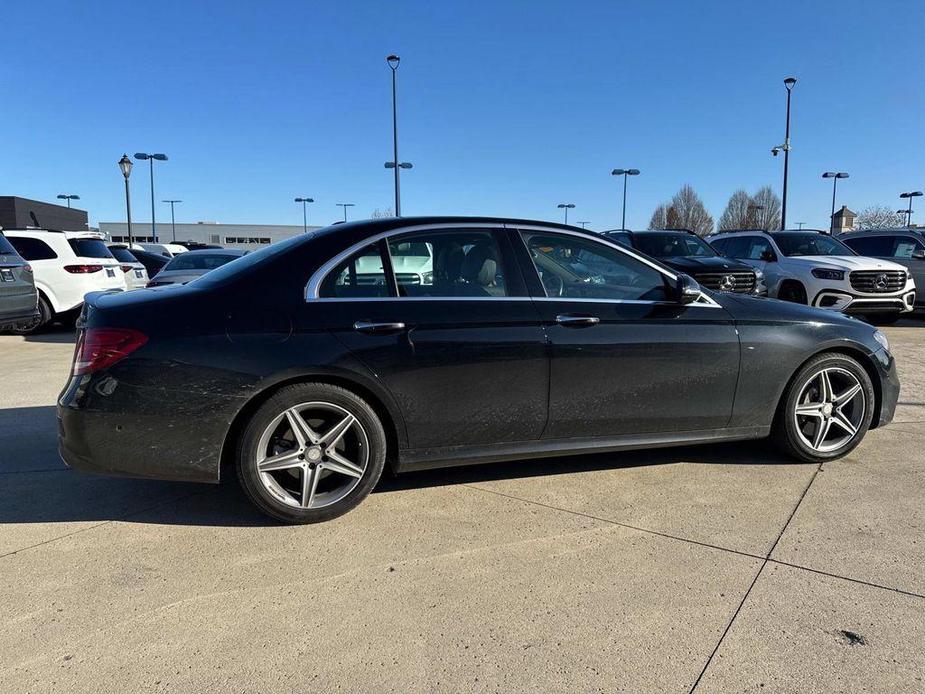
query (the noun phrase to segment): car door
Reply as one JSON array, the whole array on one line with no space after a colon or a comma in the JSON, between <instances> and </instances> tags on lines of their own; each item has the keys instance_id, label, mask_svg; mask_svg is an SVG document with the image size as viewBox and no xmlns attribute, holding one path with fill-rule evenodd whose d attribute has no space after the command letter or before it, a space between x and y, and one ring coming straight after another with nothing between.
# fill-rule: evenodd
<instances>
[{"instance_id":1,"label":"car door","mask_svg":"<svg viewBox=\"0 0 925 694\"><path fill-rule=\"evenodd\" d=\"M502 229L473 225L395 233L358 251L333 268L317 285L318 297L308 299L312 316L322 315L335 336L383 382L402 411L410 446L417 449L534 440L539 438L546 422L549 379L545 335L538 313L528 295Z\"/></svg>"},{"instance_id":2,"label":"car door","mask_svg":"<svg viewBox=\"0 0 925 694\"><path fill-rule=\"evenodd\" d=\"M731 415L739 367L739 341L731 316L712 299L684 306L673 299L674 274L624 248L576 233L525 229L521 231L522 244L521 261L547 331L550 345L550 390L549 417L543 437L553 439L716 429L725 426Z\"/></svg>"}]
</instances>

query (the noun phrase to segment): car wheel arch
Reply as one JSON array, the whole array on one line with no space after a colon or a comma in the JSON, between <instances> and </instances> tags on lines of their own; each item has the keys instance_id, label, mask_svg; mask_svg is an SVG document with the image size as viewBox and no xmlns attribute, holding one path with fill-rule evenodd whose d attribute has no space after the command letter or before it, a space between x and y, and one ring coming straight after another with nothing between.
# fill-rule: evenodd
<instances>
[{"instance_id":1,"label":"car wheel arch","mask_svg":"<svg viewBox=\"0 0 925 694\"><path fill-rule=\"evenodd\" d=\"M385 396L354 378L340 374L317 372L312 372L288 376L274 381L252 395L234 416L225 434L222 444L220 455L219 477L234 466L234 458L238 440L246 427L251 416L270 398L286 386L303 383L320 383L338 386L346 389L365 400L375 412L381 421L386 434L387 446L386 466L395 471L399 450L408 443L404 431L404 423L399 412L387 404Z\"/></svg>"}]
</instances>

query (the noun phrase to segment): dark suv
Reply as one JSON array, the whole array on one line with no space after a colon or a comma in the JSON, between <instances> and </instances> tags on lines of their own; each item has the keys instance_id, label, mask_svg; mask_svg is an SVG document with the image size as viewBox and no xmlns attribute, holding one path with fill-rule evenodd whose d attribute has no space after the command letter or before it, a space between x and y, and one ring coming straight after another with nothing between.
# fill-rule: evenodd
<instances>
[{"instance_id":1,"label":"dark suv","mask_svg":"<svg viewBox=\"0 0 925 694\"><path fill-rule=\"evenodd\" d=\"M38 316L37 302L38 298L31 267L17 252L4 235L0 231L0 330L19 329L22 325L35 321Z\"/></svg>"},{"instance_id":2,"label":"dark suv","mask_svg":"<svg viewBox=\"0 0 925 694\"><path fill-rule=\"evenodd\" d=\"M615 230L602 233L606 237L659 260L664 264L691 276L701 285L711 290L762 295L768 295L761 272L746 264L723 256L705 241L691 231L685 230L651 230L641 231Z\"/></svg>"}]
</instances>

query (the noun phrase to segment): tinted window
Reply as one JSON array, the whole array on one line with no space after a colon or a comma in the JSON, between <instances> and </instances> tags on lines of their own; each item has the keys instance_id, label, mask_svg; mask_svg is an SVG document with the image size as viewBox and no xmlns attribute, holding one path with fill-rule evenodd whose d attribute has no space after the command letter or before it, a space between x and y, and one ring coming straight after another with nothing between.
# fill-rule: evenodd
<instances>
[{"instance_id":1,"label":"tinted window","mask_svg":"<svg viewBox=\"0 0 925 694\"><path fill-rule=\"evenodd\" d=\"M773 249L770 242L764 237L753 236L748 238L744 255L740 256L745 259L754 260L771 260L777 256Z\"/></svg>"},{"instance_id":2,"label":"tinted window","mask_svg":"<svg viewBox=\"0 0 925 694\"><path fill-rule=\"evenodd\" d=\"M836 256L855 255L854 251L844 244L828 236L817 233L786 233L775 236L775 240L782 253L787 257L810 256L823 256L827 255Z\"/></svg>"},{"instance_id":3,"label":"tinted window","mask_svg":"<svg viewBox=\"0 0 925 694\"><path fill-rule=\"evenodd\" d=\"M501 254L493 234L487 231L448 231L444 232L420 232L389 238L388 246L400 296L451 297L502 297L507 295Z\"/></svg>"},{"instance_id":4,"label":"tinted window","mask_svg":"<svg viewBox=\"0 0 925 694\"><path fill-rule=\"evenodd\" d=\"M0 254L15 254L17 253L15 249L6 238L4 235L0 234Z\"/></svg>"},{"instance_id":5,"label":"tinted window","mask_svg":"<svg viewBox=\"0 0 925 694\"><path fill-rule=\"evenodd\" d=\"M548 297L609 299L614 300L647 300L662 301L667 299L666 278L657 270L613 247L583 238L556 234L536 233L525 235L528 248Z\"/></svg>"},{"instance_id":6,"label":"tinted window","mask_svg":"<svg viewBox=\"0 0 925 694\"><path fill-rule=\"evenodd\" d=\"M610 240L621 244L628 247L633 247L632 236L627 232L617 231L619 232L609 232L604 235Z\"/></svg>"},{"instance_id":7,"label":"tinted window","mask_svg":"<svg viewBox=\"0 0 925 694\"><path fill-rule=\"evenodd\" d=\"M114 258L108 248L102 240L89 238L70 238L68 243L74 252L76 256L87 258Z\"/></svg>"},{"instance_id":8,"label":"tinted window","mask_svg":"<svg viewBox=\"0 0 925 694\"><path fill-rule=\"evenodd\" d=\"M716 254L710 246L698 237L692 234L662 233L640 233L635 235L635 245L637 249L648 255L658 258L685 257L714 257Z\"/></svg>"},{"instance_id":9,"label":"tinted window","mask_svg":"<svg viewBox=\"0 0 925 694\"><path fill-rule=\"evenodd\" d=\"M353 255L332 270L324 279L319 290L319 296L323 298L357 298L386 297L390 296L390 288L386 278L379 244L371 244Z\"/></svg>"},{"instance_id":10,"label":"tinted window","mask_svg":"<svg viewBox=\"0 0 925 694\"><path fill-rule=\"evenodd\" d=\"M843 242L860 255L879 257L911 258L912 252L917 249L925 247L913 237L902 235L885 235L881 236L853 237Z\"/></svg>"},{"instance_id":11,"label":"tinted window","mask_svg":"<svg viewBox=\"0 0 925 694\"><path fill-rule=\"evenodd\" d=\"M117 260L124 263L134 263L138 262L134 255L128 250L124 248L118 248L110 247L109 249L113 257Z\"/></svg>"},{"instance_id":12,"label":"tinted window","mask_svg":"<svg viewBox=\"0 0 925 694\"><path fill-rule=\"evenodd\" d=\"M920 240L910 236L898 236L894 238L895 243L892 249L891 257L902 259L910 259L914 251L925 249L925 244Z\"/></svg>"},{"instance_id":13,"label":"tinted window","mask_svg":"<svg viewBox=\"0 0 925 694\"><path fill-rule=\"evenodd\" d=\"M165 266L165 271L206 270L211 270L227 264L234 260L235 256L224 254L216 254L192 252L186 252L175 257Z\"/></svg>"},{"instance_id":14,"label":"tinted window","mask_svg":"<svg viewBox=\"0 0 925 694\"><path fill-rule=\"evenodd\" d=\"M8 237L8 239L13 246L24 259L31 261L38 260L53 259L58 257L48 244L38 239L23 237Z\"/></svg>"}]
</instances>

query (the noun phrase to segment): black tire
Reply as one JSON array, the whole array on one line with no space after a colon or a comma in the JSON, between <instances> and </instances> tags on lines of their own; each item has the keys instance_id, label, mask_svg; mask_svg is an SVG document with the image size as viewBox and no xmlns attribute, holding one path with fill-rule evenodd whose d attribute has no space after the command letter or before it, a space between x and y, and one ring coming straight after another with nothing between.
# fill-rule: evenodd
<instances>
[{"instance_id":1,"label":"black tire","mask_svg":"<svg viewBox=\"0 0 925 694\"><path fill-rule=\"evenodd\" d=\"M903 314L898 313L888 313L870 314L865 316L866 320L873 325L882 326L892 325L899 321Z\"/></svg>"},{"instance_id":2,"label":"black tire","mask_svg":"<svg viewBox=\"0 0 925 694\"><path fill-rule=\"evenodd\" d=\"M843 354L830 352L817 355L804 364L792 378L782 397L772 429L772 441L785 453L804 462L823 462L844 456L856 447L869 429L876 404L876 395L870 378L866 371L855 359ZM853 438L835 450L824 452L817 451L805 443L799 434L793 413L804 386L814 373L830 367L836 367L850 372L857 380L864 395L864 412Z\"/></svg>"},{"instance_id":3,"label":"black tire","mask_svg":"<svg viewBox=\"0 0 925 694\"><path fill-rule=\"evenodd\" d=\"M801 283L794 281L785 281L782 285L778 293L778 298L781 300L806 305L807 301L806 291Z\"/></svg>"},{"instance_id":4,"label":"black tire","mask_svg":"<svg viewBox=\"0 0 925 694\"><path fill-rule=\"evenodd\" d=\"M273 395L254 413L239 440L236 455L237 477L246 495L261 511L275 519L292 524L303 524L327 521L347 513L363 501L376 485L384 468L387 450L387 440L383 425L373 409L361 398L345 388L324 383L303 383L286 386ZM340 500L320 508L300 508L289 505L274 497L261 480L261 473L257 471L258 450L261 438L274 419L290 408L306 403L327 402L354 416L368 439L368 459L362 476L354 488Z\"/></svg>"},{"instance_id":5,"label":"black tire","mask_svg":"<svg viewBox=\"0 0 925 694\"><path fill-rule=\"evenodd\" d=\"M53 319L55 314L47 300L42 294L39 294L38 301L39 317L35 319L11 325L9 332L14 334L25 335L37 334L47 327Z\"/></svg>"}]
</instances>

